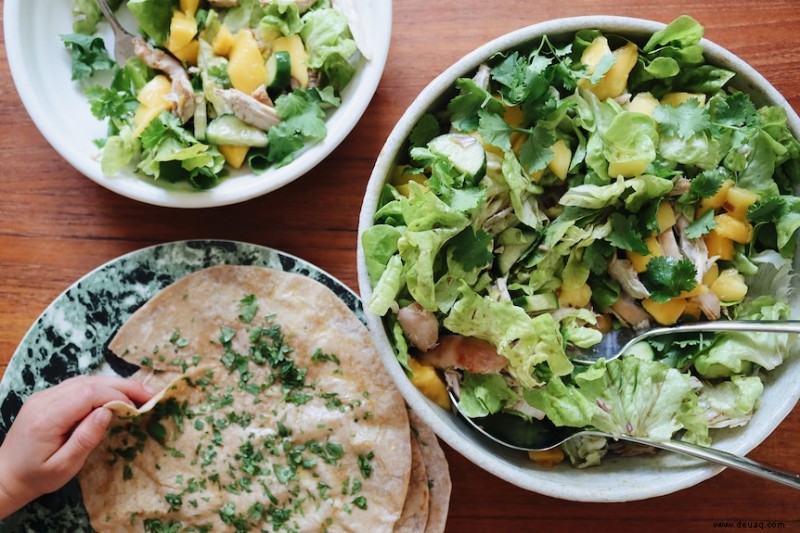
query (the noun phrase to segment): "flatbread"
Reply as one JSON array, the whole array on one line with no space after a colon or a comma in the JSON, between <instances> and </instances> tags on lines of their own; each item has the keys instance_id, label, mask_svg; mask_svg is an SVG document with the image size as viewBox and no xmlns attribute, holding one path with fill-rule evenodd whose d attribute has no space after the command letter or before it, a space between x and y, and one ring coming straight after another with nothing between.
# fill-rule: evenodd
<instances>
[{"instance_id":1,"label":"flatbread","mask_svg":"<svg viewBox=\"0 0 800 533\"><path fill-rule=\"evenodd\" d=\"M429 491L426 467L420 446L416 438L411 438L411 474L403 512L394 529L395 533L419 533L425 531L425 527L428 520L429 508Z\"/></svg>"},{"instance_id":2,"label":"flatbread","mask_svg":"<svg viewBox=\"0 0 800 533\"><path fill-rule=\"evenodd\" d=\"M142 531L146 526L179 524L200 531L231 531L235 529L315 531L392 531L402 512L411 472L411 445L407 413L402 398L376 356L366 329L332 290L309 278L259 267L219 266L191 274L163 290L133 315L110 343L110 349L121 358L143 367L134 379L166 387L161 396L135 412L116 404L121 416L114 420L105 440L92 454L78 477L93 528L99 531Z\"/></svg>"},{"instance_id":3,"label":"flatbread","mask_svg":"<svg viewBox=\"0 0 800 533\"><path fill-rule=\"evenodd\" d=\"M419 444L420 450L426 467L427 483L429 490L428 518L424 529L425 533L440 533L444 532L448 515L450 498L452 490L452 483L449 471L449 466L444 452L439 443L438 438L433 430L418 417L413 411L409 411L409 418L414 438Z\"/></svg>"}]
</instances>

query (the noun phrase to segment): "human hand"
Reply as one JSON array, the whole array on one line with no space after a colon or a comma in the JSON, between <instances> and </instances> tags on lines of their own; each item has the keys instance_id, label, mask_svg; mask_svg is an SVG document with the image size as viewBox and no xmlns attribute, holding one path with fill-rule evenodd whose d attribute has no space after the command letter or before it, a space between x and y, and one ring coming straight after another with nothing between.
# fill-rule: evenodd
<instances>
[{"instance_id":1,"label":"human hand","mask_svg":"<svg viewBox=\"0 0 800 533\"><path fill-rule=\"evenodd\" d=\"M6 517L39 496L58 490L79 472L92 450L100 444L111 421L112 412L102 406L110 401L119 400L129 404L142 404L153 396L154 392L137 382L121 378L101 376L78 376L32 395L21 408L0 449L0 519Z\"/></svg>"}]
</instances>

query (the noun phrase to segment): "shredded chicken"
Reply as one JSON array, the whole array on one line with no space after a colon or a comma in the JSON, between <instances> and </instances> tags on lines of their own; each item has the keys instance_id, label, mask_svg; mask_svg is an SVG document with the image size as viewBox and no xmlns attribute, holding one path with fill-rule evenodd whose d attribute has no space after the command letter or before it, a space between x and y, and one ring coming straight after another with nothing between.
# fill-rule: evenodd
<instances>
[{"instance_id":1,"label":"shredded chicken","mask_svg":"<svg viewBox=\"0 0 800 533\"><path fill-rule=\"evenodd\" d=\"M434 314L416 302L399 310L397 316L405 337L410 341L412 345L423 351L428 351L434 348L437 342L439 334L439 327L438 322Z\"/></svg>"},{"instance_id":2,"label":"shredded chicken","mask_svg":"<svg viewBox=\"0 0 800 533\"><path fill-rule=\"evenodd\" d=\"M712 320L716 320L720 318L721 314L721 304L719 299L715 293L709 291L705 293L695 296L694 299L699 305L701 310L707 319Z\"/></svg>"},{"instance_id":3,"label":"shredded chicken","mask_svg":"<svg viewBox=\"0 0 800 533\"><path fill-rule=\"evenodd\" d=\"M673 181L673 189L667 193L670 196L679 196L685 193L690 189L691 183L686 177L682 176L677 176Z\"/></svg>"},{"instance_id":4,"label":"shredded chicken","mask_svg":"<svg viewBox=\"0 0 800 533\"><path fill-rule=\"evenodd\" d=\"M692 239L686 235L685 231L689 224L689 222L684 216L680 215L675 222L678 229L680 247L685 257L689 259L694 265L696 272L696 279L697 283L701 283L705 274L708 270L716 261L717 257L709 257L708 249L703 238L698 238Z\"/></svg>"},{"instance_id":5,"label":"shredded chicken","mask_svg":"<svg viewBox=\"0 0 800 533\"><path fill-rule=\"evenodd\" d=\"M665 255L674 259L679 260L683 258L673 231L670 229L663 232L657 239Z\"/></svg>"},{"instance_id":6,"label":"shredded chicken","mask_svg":"<svg viewBox=\"0 0 800 533\"><path fill-rule=\"evenodd\" d=\"M149 67L165 73L171 80L171 92L168 99L175 103L173 111L184 124L193 117L195 108L195 97L193 88L188 74L181 63L176 59L163 51L151 46L140 37L133 40L135 54Z\"/></svg>"},{"instance_id":7,"label":"shredded chicken","mask_svg":"<svg viewBox=\"0 0 800 533\"><path fill-rule=\"evenodd\" d=\"M498 373L507 366L508 360L497 352L492 344L477 338L457 335L444 335L439 338L439 344L433 349L422 354L419 358L422 362L429 364L439 369L456 368L482 374Z\"/></svg>"},{"instance_id":8,"label":"shredded chicken","mask_svg":"<svg viewBox=\"0 0 800 533\"><path fill-rule=\"evenodd\" d=\"M625 293L636 299L643 299L649 297L649 291L639 279L637 273L627 259L620 259L613 254L608 267L608 271L612 278L619 282Z\"/></svg>"},{"instance_id":9,"label":"shredded chicken","mask_svg":"<svg viewBox=\"0 0 800 533\"><path fill-rule=\"evenodd\" d=\"M255 98L235 89L229 89L227 90L218 90L217 95L230 107L233 112L240 120L263 130L267 130L273 126L278 124L280 120L274 108L264 104Z\"/></svg>"},{"instance_id":10,"label":"shredded chicken","mask_svg":"<svg viewBox=\"0 0 800 533\"><path fill-rule=\"evenodd\" d=\"M253 98L261 103L270 107L274 107L274 103L268 94L264 85L259 86L251 95Z\"/></svg>"},{"instance_id":11,"label":"shredded chicken","mask_svg":"<svg viewBox=\"0 0 800 533\"><path fill-rule=\"evenodd\" d=\"M489 67L485 64L481 64L478 68L478 70L473 78L474 83L479 87L486 89L488 88L490 77L491 72Z\"/></svg>"},{"instance_id":12,"label":"shredded chicken","mask_svg":"<svg viewBox=\"0 0 800 533\"><path fill-rule=\"evenodd\" d=\"M650 318L649 314L627 295L623 294L610 308L610 312L622 322L632 328L638 330L645 329L650 327Z\"/></svg>"}]
</instances>

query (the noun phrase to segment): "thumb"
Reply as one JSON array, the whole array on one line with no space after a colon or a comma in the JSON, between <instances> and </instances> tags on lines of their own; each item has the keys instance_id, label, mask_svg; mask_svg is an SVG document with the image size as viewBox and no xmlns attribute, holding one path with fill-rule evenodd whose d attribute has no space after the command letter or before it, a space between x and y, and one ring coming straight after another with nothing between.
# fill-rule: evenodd
<instances>
[{"instance_id":1,"label":"thumb","mask_svg":"<svg viewBox=\"0 0 800 533\"><path fill-rule=\"evenodd\" d=\"M112 418L112 412L108 409L104 407L100 407L88 415L74 430L68 439L57 454L59 461L66 461L75 465L82 466L90 453L98 446L103 439Z\"/></svg>"}]
</instances>

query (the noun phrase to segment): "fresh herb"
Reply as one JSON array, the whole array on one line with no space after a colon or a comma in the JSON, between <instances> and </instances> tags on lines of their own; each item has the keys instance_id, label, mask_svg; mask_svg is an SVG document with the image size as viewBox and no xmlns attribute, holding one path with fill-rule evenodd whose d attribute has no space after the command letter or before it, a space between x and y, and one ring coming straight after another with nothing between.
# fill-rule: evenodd
<instances>
[{"instance_id":1,"label":"fresh herb","mask_svg":"<svg viewBox=\"0 0 800 533\"><path fill-rule=\"evenodd\" d=\"M98 72L114 68L116 64L109 56L102 38L94 36L79 34L61 35L62 42L71 50L72 62L72 80L82 80L91 77Z\"/></svg>"},{"instance_id":2,"label":"fresh herb","mask_svg":"<svg viewBox=\"0 0 800 533\"><path fill-rule=\"evenodd\" d=\"M677 296L683 291L691 291L696 285L696 271L692 262L687 259L676 260L670 257L660 256L651 258L647 265L647 269L641 276L642 281L650 292L653 301L663 303Z\"/></svg>"}]
</instances>

